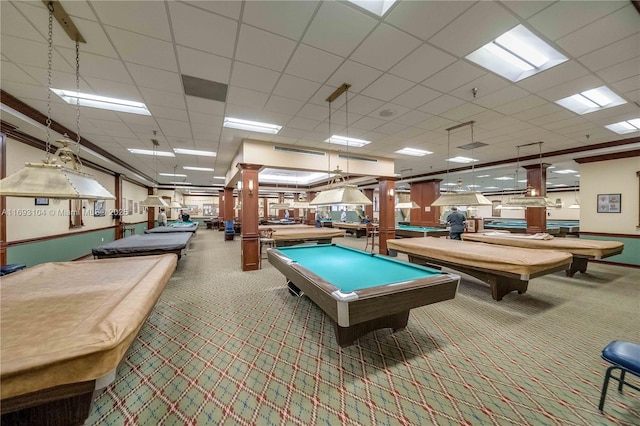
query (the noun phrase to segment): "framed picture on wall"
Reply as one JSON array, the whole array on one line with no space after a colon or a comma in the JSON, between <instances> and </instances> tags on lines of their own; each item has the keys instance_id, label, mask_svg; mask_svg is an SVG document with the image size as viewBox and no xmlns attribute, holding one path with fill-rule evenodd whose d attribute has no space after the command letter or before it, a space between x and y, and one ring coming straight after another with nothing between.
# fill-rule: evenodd
<instances>
[{"instance_id":1,"label":"framed picture on wall","mask_svg":"<svg viewBox=\"0 0 640 426\"><path fill-rule=\"evenodd\" d=\"M133 214L133 200L131 199L130 199L126 201L128 201L128 206L127 208L128 212L127 212L129 215Z\"/></svg>"},{"instance_id":2,"label":"framed picture on wall","mask_svg":"<svg viewBox=\"0 0 640 426\"><path fill-rule=\"evenodd\" d=\"M101 217L106 215L106 201L104 200L96 200L94 203L94 217Z\"/></svg>"},{"instance_id":3,"label":"framed picture on wall","mask_svg":"<svg viewBox=\"0 0 640 426\"><path fill-rule=\"evenodd\" d=\"M138 213L138 202L134 202L133 212L136 213Z\"/></svg>"},{"instance_id":4,"label":"framed picture on wall","mask_svg":"<svg viewBox=\"0 0 640 426\"><path fill-rule=\"evenodd\" d=\"M597 213L621 213L621 194L597 194Z\"/></svg>"},{"instance_id":5,"label":"framed picture on wall","mask_svg":"<svg viewBox=\"0 0 640 426\"><path fill-rule=\"evenodd\" d=\"M203 215L206 216L213 216L214 212L213 211L213 204L203 204Z\"/></svg>"},{"instance_id":6,"label":"framed picture on wall","mask_svg":"<svg viewBox=\"0 0 640 426\"><path fill-rule=\"evenodd\" d=\"M35 198L35 205L49 205L49 199L47 198Z\"/></svg>"}]
</instances>

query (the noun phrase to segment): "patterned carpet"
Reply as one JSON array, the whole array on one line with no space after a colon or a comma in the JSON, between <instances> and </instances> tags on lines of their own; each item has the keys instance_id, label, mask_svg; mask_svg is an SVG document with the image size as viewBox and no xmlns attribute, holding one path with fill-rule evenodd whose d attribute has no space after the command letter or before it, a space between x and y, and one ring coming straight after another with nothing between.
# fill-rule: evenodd
<instances>
[{"instance_id":1,"label":"patterned carpet","mask_svg":"<svg viewBox=\"0 0 640 426\"><path fill-rule=\"evenodd\" d=\"M239 239L225 242L223 232L200 230L118 371L116 381L97 397L87 424L106 425L604 425L640 425L640 394L627 387L621 396L613 383L607 397L604 416L596 409L607 364L599 358L602 348L613 339L640 342L640 271L591 263L587 274L568 279L561 273L531 280L527 294L510 293L500 302L493 301L488 288L473 278L463 279L455 299L412 310L407 329L394 334L388 329L370 333L343 350L336 343L331 320L307 298L290 297L283 276L265 260L261 271L241 272ZM365 238L345 237L334 242L364 249Z\"/></svg>"}]
</instances>

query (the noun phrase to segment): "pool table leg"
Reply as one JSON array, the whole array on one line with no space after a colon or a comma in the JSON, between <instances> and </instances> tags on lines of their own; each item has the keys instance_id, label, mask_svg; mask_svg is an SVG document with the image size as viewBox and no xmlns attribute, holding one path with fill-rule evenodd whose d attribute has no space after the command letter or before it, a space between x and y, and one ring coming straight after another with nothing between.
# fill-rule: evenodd
<instances>
[{"instance_id":1,"label":"pool table leg","mask_svg":"<svg viewBox=\"0 0 640 426\"><path fill-rule=\"evenodd\" d=\"M528 286L528 281L524 281L501 276L488 276L486 281L490 284L493 299L497 301L501 301L505 295L513 291L517 291L520 294L526 293Z\"/></svg>"},{"instance_id":2,"label":"pool table leg","mask_svg":"<svg viewBox=\"0 0 640 426\"><path fill-rule=\"evenodd\" d=\"M574 256L571 264L569 268L565 270L566 277L573 277L576 272L586 273L587 268L588 258L582 257L578 257Z\"/></svg>"},{"instance_id":3,"label":"pool table leg","mask_svg":"<svg viewBox=\"0 0 640 426\"><path fill-rule=\"evenodd\" d=\"M392 328L394 332L406 328L409 316L409 310L374 319L347 327L342 327L334 322L334 328L337 342L342 347L348 346L354 343L355 340L368 333L375 330L385 328Z\"/></svg>"}]
</instances>

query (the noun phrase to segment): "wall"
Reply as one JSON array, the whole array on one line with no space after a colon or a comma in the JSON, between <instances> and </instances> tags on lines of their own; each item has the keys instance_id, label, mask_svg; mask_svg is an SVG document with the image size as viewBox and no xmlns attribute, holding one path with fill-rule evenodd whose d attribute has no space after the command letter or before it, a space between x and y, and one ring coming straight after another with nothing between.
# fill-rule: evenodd
<instances>
[{"instance_id":1,"label":"wall","mask_svg":"<svg viewBox=\"0 0 640 426\"><path fill-rule=\"evenodd\" d=\"M123 200L122 207L126 214L121 217L121 222L127 224L135 224L147 221L147 213L144 207L140 206L140 203L148 197L148 189L128 181L123 181L122 190L122 196Z\"/></svg>"},{"instance_id":2,"label":"wall","mask_svg":"<svg viewBox=\"0 0 640 426\"><path fill-rule=\"evenodd\" d=\"M548 192L546 197L554 201L561 199L562 208L551 208L547 209L547 220L580 220L580 209L569 209L569 206L575 203L576 195L573 191L564 191L560 192ZM521 219L525 219L524 210L501 210L500 218ZM492 217L492 208L489 206L479 206L477 217ZM501 202L506 202L510 196L490 196L486 197L491 201L497 200ZM580 200L580 193L578 190L577 196Z\"/></svg>"},{"instance_id":3,"label":"wall","mask_svg":"<svg viewBox=\"0 0 640 426\"><path fill-rule=\"evenodd\" d=\"M640 228L637 227L638 223L639 193L636 172L640 171L640 156L621 159L580 164L581 186L580 196L581 208L581 231L592 232L640 235ZM621 213L597 213L597 194L611 194L613 193L621 193Z\"/></svg>"}]
</instances>

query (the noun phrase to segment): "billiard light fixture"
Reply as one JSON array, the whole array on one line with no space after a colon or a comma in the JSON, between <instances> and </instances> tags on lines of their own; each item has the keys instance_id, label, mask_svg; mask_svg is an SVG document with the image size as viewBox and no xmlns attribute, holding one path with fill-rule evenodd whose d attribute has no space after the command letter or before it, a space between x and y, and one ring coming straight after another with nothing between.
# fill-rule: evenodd
<instances>
[{"instance_id":1,"label":"billiard light fixture","mask_svg":"<svg viewBox=\"0 0 640 426\"><path fill-rule=\"evenodd\" d=\"M282 126L273 124L267 123L258 122L235 118L229 117L224 117L223 127L264 133L273 134L277 134L281 130Z\"/></svg>"},{"instance_id":2,"label":"billiard light fixture","mask_svg":"<svg viewBox=\"0 0 640 426\"><path fill-rule=\"evenodd\" d=\"M116 199L112 194L90 175L81 171L81 163L80 158L77 154L81 139L80 132L80 102L76 100L76 140L74 150L68 146L75 143L68 139L65 133L63 140L57 140L63 146L57 149L54 155L50 155L51 109L50 85L52 80L52 61L49 55L48 68L47 107L45 158L39 163L25 163L24 168L0 180L0 196L63 199ZM54 7L58 18L68 22L68 28L75 27L73 23L60 4L51 2L48 6L48 51L51 52L53 47L53 23ZM72 39L75 43L76 62L75 64L76 90L79 91L79 42L85 42L81 34L77 30ZM72 167L66 167L68 162ZM56 164L59 159L60 163Z\"/></svg>"},{"instance_id":3,"label":"billiard light fixture","mask_svg":"<svg viewBox=\"0 0 640 426\"><path fill-rule=\"evenodd\" d=\"M548 198L544 195L536 194L536 190L530 185L528 185L524 194L522 195L517 195L509 199L503 206L527 208L543 208L556 207L556 202ZM542 141L517 146L517 161L516 174L519 167L519 151L521 147L534 145L538 145L539 149L539 161L540 170L542 170ZM543 188L542 173L540 173L541 180L540 183L540 188Z\"/></svg>"}]
</instances>

